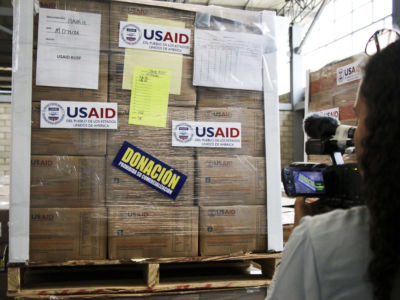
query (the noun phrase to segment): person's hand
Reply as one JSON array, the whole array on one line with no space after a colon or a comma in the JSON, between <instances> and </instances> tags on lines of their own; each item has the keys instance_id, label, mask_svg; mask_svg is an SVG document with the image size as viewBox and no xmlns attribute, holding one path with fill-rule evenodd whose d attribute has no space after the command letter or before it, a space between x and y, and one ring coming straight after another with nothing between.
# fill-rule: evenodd
<instances>
[{"instance_id":1,"label":"person's hand","mask_svg":"<svg viewBox=\"0 0 400 300\"><path fill-rule=\"evenodd\" d=\"M308 211L305 197L297 197L294 204L295 215L294 216L294 227L298 226L298 225L300 221L303 216L308 215Z\"/></svg>"},{"instance_id":2,"label":"person's hand","mask_svg":"<svg viewBox=\"0 0 400 300\"><path fill-rule=\"evenodd\" d=\"M319 201L318 202L319 198L313 198L297 197L295 201L294 207L295 209L295 214L294 227L298 226L302 217L309 215L314 216L312 215L322 214L328 212L332 210L332 208L324 205L324 204Z\"/></svg>"}]
</instances>

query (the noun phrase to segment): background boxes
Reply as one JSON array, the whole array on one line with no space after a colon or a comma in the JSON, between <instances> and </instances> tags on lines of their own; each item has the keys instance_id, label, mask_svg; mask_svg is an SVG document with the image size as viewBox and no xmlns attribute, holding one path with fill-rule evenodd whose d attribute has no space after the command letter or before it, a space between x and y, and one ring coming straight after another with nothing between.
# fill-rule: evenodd
<instances>
[{"instance_id":1,"label":"background boxes","mask_svg":"<svg viewBox=\"0 0 400 300\"><path fill-rule=\"evenodd\" d=\"M31 208L30 233L30 261L41 261L45 262L74 260L97 259L101 260L106 258L107 231L106 222L106 208Z\"/></svg>"},{"instance_id":2,"label":"background boxes","mask_svg":"<svg viewBox=\"0 0 400 300\"><path fill-rule=\"evenodd\" d=\"M126 90L122 89L124 66L124 54L111 54L110 57L109 84L109 95L110 102L116 102L121 105L129 105L131 100L131 90ZM183 59L182 71L181 86L181 91L180 95L169 94L169 105L174 106L196 106L196 88L192 85L193 77L193 58L184 56ZM173 80L172 76L170 80Z\"/></svg>"},{"instance_id":3,"label":"background boxes","mask_svg":"<svg viewBox=\"0 0 400 300\"><path fill-rule=\"evenodd\" d=\"M263 157L265 152L264 114L263 110L239 108L233 108L230 107L226 108L196 108L196 121L213 122L237 122L241 123L242 133L242 148L197 148L197 155L220 156L247 155L258 157Z\"/></svg>"},{"instance_id":4,"label":"background boxes","mask_svg":"<svg viewBox=\"0 0 400 300\"><path fill-rule=\"evenodd\" d=\"M118 105L118 113L119 131L108 131L107 148L107 154L112 157L117 154L124 141L127 141L154 156L172 157L173 156L194 157L194 149L189 147L172 147L171 142L172 120L188 120L190 121L194 119L194 108L186 107L169 107L167 119L166 128L154 127L128 124L129 114L129 106Z\"/></svg>"},{"instance_id":5,"label":"background boxes","mask_svg":"<svg viewBox=\"0 0 400 300\"><path fill-rule=\"evenodd\" d=\"M310 113L339 107L339 119L341 124L355 126L357 125L357 118L352 107L356 101L360 79L338 85L337 82L337 71L338 69L347 65L361 61L364 57L364 54L360 54L335 62L329 64L316 71L310 73L310 94L309 111ZM331 164L331 160L329 156L315 155L311 155L308 161ZM355 154L345 154L344 159L345 163L352 163L356 162L356 158Z\"/></svg>"},{"instance_id":6,"label":"background boxes","mask_svg":"<svg viewBox=\"0 0 400 300\"><path fill-rule=\"evenodd\" d=\"M198 256L198 207L168 207L142 206L122 206L108 208L108 251L110 259L126 259L137 258Z\"/></svg>"},{"instance_id":7,"label":"background boxes","mask_svg":"<svg viewBox=\"0 0 400 300\"><path fill-rule=\"evenodd\" d=\"M52 129L40 128L40 103L35 101L32 105L31 150L32 154L51 155L106 155L106 130L88 129Z\"/></svg>"},{"instance_id":8,"label":"background boxes","mask_svg":"<svg viewBox=\"0 0 400 300\"><path fill-rule=\"evenodd\" d=\"M33 155L31 158L31 207L99 207L104 206L105 196L105 158L101 157L69 156L39 156Z\"/></svg>"},{"instance_id":9,"label":"background boxes","mask_svg":"<svg viewBox=\"0 0 400 300\"><path fill-rule=\"evenodd\" d=\"M349 125L352 125L352 123L356 118L355 114L350 109L350 115L348 107L353 105L357 97L357 93L360 79L338 85L337 82L337 70L342 67L360 61L364 58L364 55L356 55L343 60L331 63L316 71L310 73L310 97L309 110L310 112L317 111L339 107L340 111L339 118L342 123L346 125L349 120Z\"/></svg>"},{"instance_id":10,"label":"background boxes","mask_svg":"<svg viewBox=\"0 0 400 300\"><path fill-rule=\"evenodd\" d=\"M229 157L207 157L197 156L197 162L198 170L196 179L198 195L198 201L199 205L209 205L213 206L220 205L265 205L266 198L265 179L265 159L260 157L241 156Z\"/></svg>"},{"instance_id":11,"label":"background boxes","mask_svg":"<svg viewBox=\"0 0 400 300\"><path fill-rule=\"evenodd\" d=\"M110 15L110 50L115 52L119 51L124 53L125 49L118 47L119 35L119 25L120 21L128 21L128 15L133 15L175 21L180 21L184 23L186 28L191 30L191 51L190 55L193 56L194 27L195 17L196 13L187 11L168 8L154 6L129 3L115 2L111 2ZM157 24L157 20L155 19L155 24Z\"/></svg>"},{"instance_id":12,"label":"background boxes","mask_svg":"<svg viewBox=\"0 0 400 300\"><path fill-rule=\"evenodd\" d=\"M111 165L114 157L109 157L107 161L106 190L107 198L106 203L108 206L117 205L136 205L175 206L193 206L195 197L194 192L194 175L195 171L194 166L194 157L157 157L163 162L186 175L187 179L181 191L175 200L170 199L154 189L116 168Z\"/></svg>"},{"instance_id":13,"label":"background boxes","mask_svg":"<svg viewBox=\"0 0 400 300\"><path fill-rule=\"evenodd\" d=\"M222 206L206 207L200 206L200 255L227 255L236 253L255 252L265 252L267 247L266 242L267 237L266 210L265 206Z\"/></svg>"}]
</instances>

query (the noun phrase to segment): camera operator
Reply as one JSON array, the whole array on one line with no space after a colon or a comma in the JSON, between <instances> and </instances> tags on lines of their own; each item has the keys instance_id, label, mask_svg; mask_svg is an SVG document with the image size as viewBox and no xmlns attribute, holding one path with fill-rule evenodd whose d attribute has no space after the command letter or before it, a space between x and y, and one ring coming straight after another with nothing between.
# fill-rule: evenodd
<instances>
[{"instance_id":1,"label":"camera operator","mask_svg":"<svg viewBox=\"0 0 400 300\"><path fill-rule=\"evenodd\" d=\"M363 195L366 205L344 210L340 209L314 217L304 216L293 232L284 250L282 261L274 276L267 299L274 300L320 299L379 300L400 299L400 183L398 174L400 165L400 42L398 32L385 29L376 32L367 43L366 52L375 47L376 53L367 62L357 101L354 108L359 120L355 138L357 161L362 177L364 190ZM306 214L305 198L298 198L295 206L297 213ZM382 43L385 34L395 36L397 41L390 43L385 49Z\"/></svg>"}]
</instances>

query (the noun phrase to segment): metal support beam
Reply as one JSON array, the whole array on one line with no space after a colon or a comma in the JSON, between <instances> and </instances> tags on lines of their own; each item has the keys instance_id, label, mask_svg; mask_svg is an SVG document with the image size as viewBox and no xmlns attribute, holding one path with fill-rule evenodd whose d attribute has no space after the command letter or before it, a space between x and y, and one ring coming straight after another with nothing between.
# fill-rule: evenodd
<instances>
[{"instance_id":1,"label":"metal support beam","mask_svg":"<svg viewBox=\"0 0 400 300\"><path fill-rule=\"evenodd\" d=\"M400 27L400 0L392 0L392 19L393 27L399 29Z\"/></svg>"},{"instance_id":2,"label":"metal support beam","mask_svg":"<svg viewBox=\"0 0 400 300\"><path fill-rule=\"evenodd\" d=\"M4 16L11 17L13 16L13 9L10 7L0 7L0 16Z\"/></svg>"},{"instance_id":3,"label":"metal support beam","mask_svg":"<svg viewBox=\"0 0 400 300\"><path fill-rule=\"evenodd\" d=\"M279 110L282 111L292 111L293 109L293 105L290 103L279 103Z\"/></svg>"},{"instance_id":4,"label":"metal support beam","mask_svg":"<svg viewBox=\"0 0 400 300\"><path fill-rule=\"evenodd\" d=\"M291 89L290 98L292 105L295 109L293 112L293 157L294 161L303 161L304 155L304 136L302 122L303 124L304 112L304 79L305 73L302 64L302 55L296 54L294 50L301 40L302 30L301 26L294 24L289 29L289 38L291 58L290 59L290 83Z\"/></svg>"},{"instance_id":5,"label":"metal support beam","mask_svg":"<svg viewBox=\"0 0 400 300\"><path fill-rule=\"evenodd\" d=\"M0 103L10 103L11 101L11 93L0 93Z\"/></svg>"},{"instance_id":6,"label":"metal support beam","mask_svg":"<svg viewBox=\"0 0 400 300\"><path fill-rule=\"evenodd\" d=\"M2 25L0 25L0 31L4 31L6 33L10 35L12 35L13 31L12 33L12 30Z\"/></svg>"},{"instance_id":7,"label":"metal support beam","mask_svg":"<svg viewBox=\"0 0 400 300\"><path fill-rule=\"evenodd\" d=\"M303 39L300 43L298 47L295 48L295 52L296 54L300 54L302 48L310 34L316 22L317 22L323 11L329 1L330 0L324 0L321 5L316 14L305 35Z\"/></svg>"}]
</instances>

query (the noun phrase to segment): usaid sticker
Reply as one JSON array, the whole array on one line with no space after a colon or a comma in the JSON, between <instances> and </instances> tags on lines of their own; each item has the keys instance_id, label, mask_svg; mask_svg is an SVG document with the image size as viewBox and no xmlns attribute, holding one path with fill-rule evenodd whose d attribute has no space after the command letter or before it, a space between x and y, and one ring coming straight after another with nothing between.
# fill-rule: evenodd
<instances>
[{"instance_id":1,"label":"usaid sticker","mask_svg":"<svg viewBox=\"0 0 400 300\"><path fill-rule=\"evenodd\" d=\"M86 129L118 129L118 116L117 103L85 102L57 101L41 101L40 122L40 128L63 128Z\"/></svg>"},{"instance_id":2,"label":"usaid sticker","mask_svg":"<svg viewBox=\"0 0 400 300\"><path fill-rule=\"evenodd\" d=\"M187 176L149 154L129 143L125 141L112 163L113 166L121 170L131 176L148 185L166 196L175 200L183 186L187 178Z\"/></svg>"},{"instance_id":3,"label":"usaid sticker","mask_svg":"<svg viewBox=\"0 0 400 300\"><path fill-rule=\"evenodd\" d=\"M339 120L339 107L335 107L335 108L324 110L316 112L309 113L311 114L309 115L313 114L317 114L321 116L330 117L334 118L338 120Z\"/></svg>"},{"instance_id":4,"label":"usaid sticker","mask_svg":"<svg viewBox=\"0 0 400 300\"><path fill-rule=\"evenodd\" d=\"M191 33L189 29L175 27L154 25L155 24L135 23L120 21L119 40L119 47L128 48L133 48L183 54L190 54L190 37Z\"/></svg>"},{"instance_id":5,"label":"usaid sticker","mask_svg":"<svg viewBox=\"0 0 400 300\"><path fill-rule=\"evenodd\" d=\"M360 65L359 67L360 62L354 62L354 63L346 65L337 69L337 85L345 84L346 83L361 79L362 75L360 69Z\"/></svg>"},{"instance_id":6,"label":"usaid sticker","mask_svg":"<svg viewBox=\"0 0 400 300\"><path fill-rule=\"evenodd\" d=\"M172 146L183 147L200 147L223 148L241 148L241 123L215 122L202 122L178 121L172 120Z\"/></svg>"}]
</instances>

